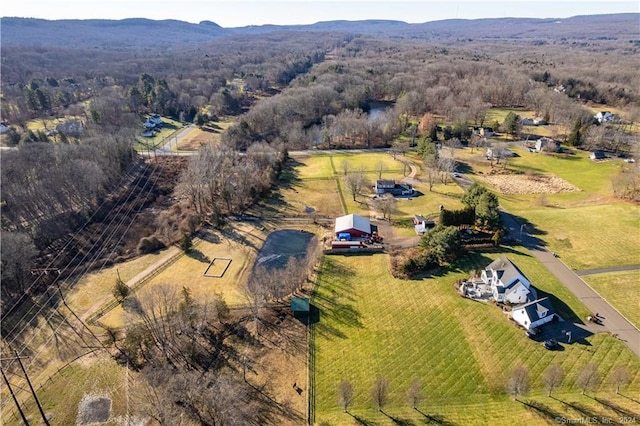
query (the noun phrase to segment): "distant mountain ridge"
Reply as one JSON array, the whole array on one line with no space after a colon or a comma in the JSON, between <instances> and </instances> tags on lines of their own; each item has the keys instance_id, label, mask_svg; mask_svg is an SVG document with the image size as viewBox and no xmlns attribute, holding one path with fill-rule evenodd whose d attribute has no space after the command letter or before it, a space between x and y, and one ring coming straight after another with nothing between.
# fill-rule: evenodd
<instances>
[{"instance_id":1,"label":"distant mountain ridge","mask_svg":"<svg viewBox=\"0 0 640 426\"><path fill-rule=\"evenodd\" d=\"M123 48L128 47L167 47L201 43L222 37L279 32L335 32L376 36L436 40L459 39L524 39L539 40L580 39L586 40L607 39L640 40L640 13L615 14L579 16L564 19L512 18L499 18L468 20L453 19L414 24L393 20L327 21L304 25L270 25L224 28L212 21L206 20L196 24L175 20L154 20L143 18L134 18L119 20L53 20L7 17L0 18L2 46L99 47Z\"/></svg>"}]
</instances>

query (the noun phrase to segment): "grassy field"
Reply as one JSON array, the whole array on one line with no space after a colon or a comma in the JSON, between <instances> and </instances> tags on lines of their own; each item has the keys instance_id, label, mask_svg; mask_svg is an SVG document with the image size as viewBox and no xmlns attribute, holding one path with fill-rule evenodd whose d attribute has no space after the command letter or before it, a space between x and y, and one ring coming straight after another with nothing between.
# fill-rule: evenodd
<instances>
[{"instance_id":1,"label":"grassy field","mask_svg":"<svg viewBox=\"0 0 640 426\"><path fill-rule=\"evenodd\" d=\"M234 231L235 238L223 237L216 233L211 233L197 244L189 255L182 256L174 263L149 280L144 286L142 292L150 291L155 287L169 284L178 292L184 287L188 287L195 300L205 301L209 295L220 294L229 306L242 305L249 303L244 290L249 271L253 263L265 237L263 232L249 225L238 225L238 229ZM222 278L203 276L210 262L215 257L232 259ZM105 324L117 327L123 326L126 319L121 304L99 320Z\"/></svg>"},{"instance_id":2,"label":"grassy field","mask_svg":"<svg viewBox=\"0 0 640 426\"><path fill-rule=\"evenodd\" d=\"M184 126L178 121L166 117L162 117L163 126L159 133L152 137L144 137L139 134L136 137L136 141L134 144L134 149L140 152L157 148L168 142L168 138L170 138ZM142 129L142 122L141 127Z\"/></svg>"},{"instance_id":3,"label":"grassy field","mask_svg":"<svg viewBox=\"0 0 640 426\"><path fill-rule=\"evenodd\" d=\"M104 353L98 358L90 355L67 367L59 374L53 376L51 382L39 389L38 396L46 414L54 414L51 425L73 425L77 423L78 406L84 395L104 395L110 397L112 402L111 411L112 421L100 424L109 425L119 425L115 418L126 415L127 400L127 377L124 369ZM33 424L41 424L41 417L31 397L24 407L26 414ZM12 418L2 419L8 424L21 424L17 412L13 418L16 422L11 422ZM135 383L135 373L130 373L128 384L131 388Z\"/></svg>"},{"instance_id":4,"label":"grassy field","mask_svg":"<svg viewBox=\"0 0 640 426\"><path fill-rule=\"evenodd\" d=\"M344 378L353 384L355 395L352 413L363 421L378 424L393 424L393 418L401 418L409 424L425 421L424 415L407 408L406 393L413 380L421 380L425 401L419 407L425 414L442 416L439 422L478 424L492 419L504 424L519 419L552 420L528 410L524 405L508 401L503 389L509 373L515 366L522 364L529 369L532 381L532 397L549 405L553 400L544 397L540 377L547 365L558 362L565 369L566 377L561 393L578 393L573 384L580 367L588 362L596 362L604 379L597 393L610 395L607 375L615 365L628 365L635 375L629 393L634 395L640 387L640 361L619 341L606 335L593 335L581 344L565 345L563 351L548 352L538 343L526 339L521 330L514 327L496 307L459 298L452 288L454 281L466 275L468 270L483 267L501 253L474 254L445 275L421 280L399 281L390 277L387 255L338 257L325 257L322 271L311 302L319 309L319 322L314 326L316 423L351 424L354 419L341 411L337 403L337 386ZM507 254L540 289L556 296L556 309L564 315L586 316L586 309L538 263L524 252L514 251ZM389 381L389 402L383 415L374 409L371 402L371 386L379 374ZM577 415L566 406L555 405L558 412L569 417ZM500 415L495 415L485 408L494 403ZM606 412L599 406L597 413ZM504 411L509 413L505 423Z\"/></svg>"},{"instance_id":5,"label":"grassy field","mask_svg":"<svg viewBox=\"0 0 640 426\"><path fill-rule=\"evenodd\" d=\"M582 276L583 280L585 281L604 298L615 307L630 321L637 327L640 327L640 299L639 295L640 271L635 269L635 271L613 272Z\"/></svg>"},{"instance_id":6,"label":"grassy field","mask_svg":"<svg viewBox=\"0 0 640 426\"><path fill-rule=\"evenodd\" d=\"M87 312L97 304L105 303L103 302L112 297L112 290L119 275L124 282L128 282L132 278L160 260L164 257L178 252L178 248L173 247L112 266L86 275L70 289L67 295L67 303L75 310L79 312Z\"/></svg>"},{"instance_id":7,"label":"grassy field","mask_svg":"<svg viewBox=\"0 0 640 426\"><path fill-rule=\"evenodd\" d=\"M539 236L545 241L549 250L559 253L565 263L576 270L640 264L640 248L638 244L638 235L640 235L640 212L636 206L622 203L612 203L596 205L576 207L569 209L539 208L526 211L513 211L518 215L523 216L537 227L543 234Z\"/></svg>"},{"instance_id":8,"label":"grassy field","mask_svg":"<svg viewBox=\"0 0 640 426\"><path fill-rule=\"evenodd\" d=\"M578 187L581 191L552 194L499 194L500 204L507 210L533 224L536 230L531 230L546 242L549 249L560 254L565 262L575 269L587 269L640 263L640 250L637 237L640 233L640 212L636 205L612 198L611 179L624 165L623 161L611 160L596 163L587 158L589 153L578 151L574 154L562 156L529 153L521 147L512 147L519 156L509 160L508 171L524 174L530 173L558 176ZM488 161L478 154L472 154L469 149L459 150L458 156L471 170L471 177L486 184L483 176L490 172ZM602 232L604 226L607 231Z\"/></svg>"},{"instance_id":9,"label":"grassy field","mask_svg":"<svg viewBox=\"0 0 640 426\"><path fill-rule=\"evenodd\" d=\"M225 130L232 124L232 120L225 120L213 123L209 123L206 127L200 128L194 128L184 137L179 141L177 147L171 147L175 150L182 151L197 151L202 144L209 143L218 143L221 139L221 133Z\"/></svg>"}]
</instances>

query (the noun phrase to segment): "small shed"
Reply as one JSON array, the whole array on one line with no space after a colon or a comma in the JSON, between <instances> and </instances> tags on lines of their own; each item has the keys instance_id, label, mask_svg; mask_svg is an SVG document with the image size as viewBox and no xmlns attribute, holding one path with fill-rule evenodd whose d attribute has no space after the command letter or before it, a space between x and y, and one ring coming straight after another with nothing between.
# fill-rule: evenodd
<instances>
[{"instance_id":1,"label":"small shed","mask_svg":"<svg viewBox=\"0 0 640 426\"><path fill-rule=\"evenodd\" d=\"M590 153L590 159L595 160L599 160L607 158L603 150L596 150Z\"/></svg>"},{"instance_id":2,"label":"small shed","mask_svg":"<svg viewBox=\"0 0 640 426\"><path fill-rule=\"evenodd\" d=\"M310 302L308 298L298 297L292 297L291 299L290 306L294 314L304 315L308 315L310 311Z\"/></svg>"}]
</instances>

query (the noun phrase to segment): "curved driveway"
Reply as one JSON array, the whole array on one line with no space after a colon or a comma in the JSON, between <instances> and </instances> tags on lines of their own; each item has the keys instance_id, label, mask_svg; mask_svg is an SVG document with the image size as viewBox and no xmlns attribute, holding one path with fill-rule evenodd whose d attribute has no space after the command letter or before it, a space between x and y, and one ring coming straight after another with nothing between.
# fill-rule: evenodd
<instances>
[{"instance_id":1,"label":"curved driveway","mask_svg":"<svg viewBox=\"0 0 640 426\"><path fill-rule=\"evenodd\" d=\"M546 249L542 241L531 235L522 232L521 224L510 214L502 212L503 221L511 236L520 236L521 244L525 247L554 275L593 313L598 313L603 320L603 329L615 335L631 349L636 355L640 356L640 331L612 306L596 292L573 271L551 252Z\"/></svg>"}]
</instances>

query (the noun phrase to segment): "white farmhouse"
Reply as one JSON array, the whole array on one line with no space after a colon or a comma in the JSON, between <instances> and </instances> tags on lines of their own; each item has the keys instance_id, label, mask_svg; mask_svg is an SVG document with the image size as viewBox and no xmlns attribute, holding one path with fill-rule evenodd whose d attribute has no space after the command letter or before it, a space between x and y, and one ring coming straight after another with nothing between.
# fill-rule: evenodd
<instances>
[{"instance_id":1,"label":"white farmhouse","mask_svg":"<svg viewBox=\"0 0 640 426\"><path fill-rule=\"evenodd\" d=\"M487 285L491 287L494 299L498 302L505 303L519 304L528 302L536 298L536 293L530 282L524 274L507 258L498 258L489 265L482 271L481 276L482 281Z\"/></svg>"}]
</instances>

